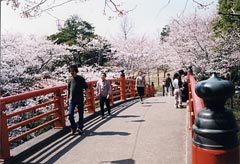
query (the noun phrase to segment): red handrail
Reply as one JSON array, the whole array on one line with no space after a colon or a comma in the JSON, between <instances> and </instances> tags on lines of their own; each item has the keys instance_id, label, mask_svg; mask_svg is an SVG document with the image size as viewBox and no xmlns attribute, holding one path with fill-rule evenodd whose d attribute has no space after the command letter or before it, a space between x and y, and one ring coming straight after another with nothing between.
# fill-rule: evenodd
<instances>
[{"instance_id":1,"label":"red handrail","mask_svg":"<svg viewBox=\"0 0 240 164\"><path fill-rule=\"evenodd\" d=\"M42 128L47 126L53 124L55 128L61 128L65 127L65 111L66 107L65 103L66 96L63 95L67 88L67 84L62 86L57 86L34 91L32 91L16 95L0 98L0 132L1 136L0 141L0 159L6 159L10 157L10 143L22 138L27 135L37 131ZM109 80L112 85L112 89L113 89L111 97L111 103L117 100L124 101L128 98L135 98L135 91L134 80L128 80L122 77L118 79L111 79ZM34 106L24 108L17 111L9 112L7 110L7 105L24 100L33 98L39 96L47 95L49 94L53 94L48 101L34 105ZM95 102L96 104L95 89L96 81L92 81L88 83L88 88L86 92L86 102L85 106L90 114L95 112ZM23 132L19 135L11 137L8 136L9 132L15 129L26 125L30 123L38 121L41 119L47 117L51 117L51 119L42 123L42 124L38 126ZM40 108L45 108L50 106L50 110L38 114L17 123L7 124L8 120L14 117L19 116L28 112L32 112L36 111ZM155 91L148 88L148 96L153 96Z\"/></svg>"},{"instance_id":2,"label":"red handrail","mask_svg":"<svg viewBox=\"0 0 240 164\"><path fill-rule=\"evenodd\" d=\"M189 100L190 122L190 127L189 127L192 131L193 143L192 143L191 147L192 153L192 164L201 164L205 163L214 164L239 164L239 145L235 145L235 147L230 147L230 148L223 144L224 148L220 147L211 147L212 141L210 140L216 139L216 143L222 144L222 140L220 143L218 138L221 138L221 140L225 139L230 140L235 137L238 138L237 137L237 133L234 137L235 134L223 132L226 127L224 126L226 125L220 122L233 122L235 118L231 118L227 116L223 120L222 114L217 115L217 114L212 111L213 112L212 116L215 115L214 117L210 119L210 115L206 120L208 120L205 123L200 121L204 119L203 114L202 117L198 118L200 124L196 123L195 130L193 132L192 127L195 117L199 117L198 113L206 108L204 103L202 99L197 96L195 90L196 83L195 78L194 78L192 73L188 73L189 86L188 84L189 90ZM198 139L202 141L199 141L204 143L209 139L210 146L209 147L207 143L206 146L199 145L193 142ZM210 129L215 126L210 126L211 122L215 121L216 118L216 124L220 129L214 130L216 129ZM197 134L197 130L196 129L200 129L205 132L201 134ZM217 131L222 133L212 133L206 132L211 130L212 131ZM223 135L232 136L232 138L224 137L226 136ZM205 127L209 127L209 129L205 129ZM225 130L226 131L234 131L233 130L229 130ZM219 119L218 116L222 116ZM205 126L204 128L204 124L206 124ZM236 127L231 127L234 128Z\"/></svg>"},{"instance_id":3,"label":"red handrail","mask_svg":"<svg viewBox=\"0 0 240 164\"><path fill-rule=\"evenodd\" d=\"M65 117L63 117L64 109L63 98L62 94L63 92L66 88L66 86L57 86L59 87L55 87L38 90L11 96L0 98L0 130L1 134L0 143L0 159L10 158L10 151L9 147L10 143L14 141L22 138L27 135L40 129L54 122L56 127L64 127L65 125ZM46 94L54 94L53 99L43 103L30 107L16 111L8 113L7 110L7 105L10 104L35 97L44 95L48 95ZM52 116L55 115L55 118L49 121L44 122L43 124L33 128L24 132L19 135L11 137L8 136L11 131L15 129L36 121L49 116ZM7 122L13 117L20 116L29 112L33 112L40 108L46 107L48 106L52 106L54 105L53 109L43 113L37 115L27 119L11 125L10 123L8 126Z\"/></svg>"},{"instance_id":4,"label":"red handrail","mask_svg":"<svg viewBox=\"0 0 240 164\"><path fill-rule=\"evenodd\" d=\"M188 74L188 81L189 97L189 111L190 121L189 128L191 129L195 119L200 110L205 108L205 106L202 99L196 95L195 89L196 83L196 81L192 73L190 71Z\"/></svg>"},{"instance_id":5,"label":"red handrail","mask_svg":"<svg viewBox=\"0 0 240 164\"><path fill-rule=\"evenodd\" d=\"M4 97L0 98L0 102L3 103L7 104L23 100L38 96L44 95L58 91L62 91L66 89L68 87L65 85L61 86L57 86L43 89L39 90L31 91L15 95L11 96Z\"/></svg>"},{"instance_id":6,"label":"red handrail","mask_svg":"<svg viewBox=\"0 0 240 164\"><path fill-rule=\"evenodd\" d=\"M188 108L189 114L189 128L191 131L192 138L193 136L194 135L192 129L193 131L192 127L194 123L195 119L197 116L200 110L204 108L204 104L201 98L196 95L195 88L197 82L196 81L192 73L193 72L188 72L188 82L189 98ZM189 147L191 150L193 145L191 145L191 148ZM193 160L192 157L191 160Z\"/></svg>"}]
</instances>

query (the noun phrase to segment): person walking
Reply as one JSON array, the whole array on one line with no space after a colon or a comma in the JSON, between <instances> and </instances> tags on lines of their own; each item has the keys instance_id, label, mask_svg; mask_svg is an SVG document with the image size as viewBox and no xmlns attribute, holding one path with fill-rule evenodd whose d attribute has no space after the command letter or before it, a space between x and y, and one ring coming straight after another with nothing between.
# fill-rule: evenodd
<instances>
[{"instance_id":1,"label":"person walking","mask_svg":"<svg viewBox=\"0 0 240 164\"><path fill-rule=\"evenodd\" d=\"M78 72L78 70L77 65L73 65L75 64L71 65L70 65L68 70L71 75L71 76L68 81L68 105L69 103L68 110L68 115L70 123L71 131L74 135L77 130L79 134L82 134L83 130L83 123L84 105L84 92L87 88L88 87L85 79L81 76L77 74ZM77 126L74 117L74 111L76 107L78 112L79 118L79 120Z\"/></svg>"},{"instance_id":2,"label":"person walking","mask_svg":"<svg viewBox=\"0 0 240 164\"><path fill-rule=\"evenodd\" d=\"M164 86L165 90L165 96L169 96L173 94L172 93L171 91L173 87L172 80L170 77L170 73L167 73L167 76L165 80L165 86L164 84L165 88Z\"/></svg>"},{"instance_id":3,"label":"person walking","mask_svg":"<svg viewBox=\"0 0 240 164\"><path fill-rule=\"evenodd\" d=\"M175 73L174 76L173 84L174 90L175 106L174 104L175 108L182 108L182 101L181 96L181 92L180 88L181 89L179 85L180 79L180 75L177 73Z\"/></svg>"},{"instance_id":4,"label":"person walking","mask_svg":"<svg viewBox=\"0 0 240 164\"><path fill-rule=\"evenodd\" d=\"M110 100L110 98L109 100L112 90L110 82L106 80L106 73L102 72L104 73L101 73L101 79L97 81L96 87L97 97L100 101L100 107L102 118L104 118L104 105L105 103L107 108L108 114L109 115L111 115Z\"/></svg>"},{"instance_id":5,"label":"person walking","mask_svg":"<svg viewBox=\"0 0 240 164\"><path fill-rule=\"evenodd\" d=\"M187 102L189 98L188 93L189 92L188 89L188 85L187 72L185 71L181 78L182 82L182 102Z\"/></svg>"},{"instance_id":6,"label":"person walking","mask_svg":"<svg viewBox=\"0 0 240 164\"><path fill-rule=\"evenodd\" d=\"M141 104L143 104L144 91L145 87L145 78L140 70L138 73L138 76L136 77L135 84L137 88L137 90L140 100Z\"/></svg>"},{"instance_id":7,"label":"person walking","mask_svg":"<svg viewBox=\"0 0 240 164\"><path fill-rule=\"evenodd\" d=\"M165 96L165 78L163 78L162 84L162 88L163 94L161 95Z\"/></svg>"}]
</instances>

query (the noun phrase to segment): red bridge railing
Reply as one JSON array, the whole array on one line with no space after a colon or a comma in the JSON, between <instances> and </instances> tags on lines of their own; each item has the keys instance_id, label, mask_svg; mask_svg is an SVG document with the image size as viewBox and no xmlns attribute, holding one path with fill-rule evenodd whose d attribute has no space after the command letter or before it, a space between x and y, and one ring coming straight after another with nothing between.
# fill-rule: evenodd
<instances>
[{"instance_id":1,"label":"red bridge railing","mask_svg":"<svg viewBox=\"0 0 240 164\"><path fill-rule=\"evenodd\" d=\"M220 78L214 73L208 80L201 81L196 84L195 78L193 76L192 72L188 72L189 106L189 115L190 119L189 128L192 132L192 164L204 164L202 163L210 164L239 164L240 161L239 156L239 143L237 134L238 132L238 127L232 111L224 107L227 98L231 97L234 92L234 86L231 81L224 80ZM198 94L201 98L196 95Z\"/></svg>"},{"instance_id":2,"label":"red bridge railing","mask_svg":"<svg viewBox=\"0 0 240 164\"><path fill-rule=\"evenodd\" d=\"M0 141L0 160L10 158L10 144L21 139L50 125L54 125L54 128L63 128L67 125L65 124L66 116L65 112L66 110L66 103L65 105L66 97L66 91L67 87L65 84L64 86L60 86L43 89L20 94L6 97L0 98L0 132L1 136ZM135 80L128 80L124 78L117 79L113 79L109 80L112 86L111 105L117 101L125 101L130 98L134 98L137 94L135 88ZM85 107L88 113L96 113L96 104L95 91L96 81L89 81L88 84L88 88L86 91L86 98ZM17 109L19 110L9 111L9 107L15 103L30 99L35 99L42 96L47 96L48 98L38 103L31 106L27 105L23 108ZM37 122L42 121L40 125L28 129L24 131L19 134L13 136L9 135L13 130L21 128L31 123ZM146 97L154 96L155 90L153 86L147 85L146 88ZM10 122L14 118L19 118L20 121L16 122ZM27 115L27 119L22 119L22 115Z\"/></svg>"},{"instance_id":3,"label":"red bridge railing","mask_svg":"<svg viewBox=\"0 0 240 164\"><path fill-rule=\"evenodd\" d=\"M196 117L200 110L204 108L205 106L202 99L201 98L197 96L195 91L196 83L197 83L192 73L190 71L188 74L188 81L189 97L189 116L190 120L189 129L192 129L192 126Z\"/></svg>"}]
</instances>

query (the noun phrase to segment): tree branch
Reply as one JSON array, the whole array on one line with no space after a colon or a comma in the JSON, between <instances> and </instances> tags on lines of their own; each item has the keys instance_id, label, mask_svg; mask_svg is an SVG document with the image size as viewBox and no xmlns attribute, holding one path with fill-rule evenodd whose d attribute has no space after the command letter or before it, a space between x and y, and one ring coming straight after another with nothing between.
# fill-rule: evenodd
<instances>
[{"instance_id":1,"label":"tree branch","mask_svg":"<svg viewBox=\"0 0 240 164\"><path fill-rule=\"evenodd\" d=\"M240 17L240 14L229 13L219 12L217 13L221 15L226 15L233 16Z\"/></svg>"},{"instance_id":2,"label":"tree branch","mask_svg":"<svg viewBox=\"0 0 240 164\"><path fill-rule=\"evenodd\" d=\"M117 16L121 16L125 15L131 11L133 11L136 7L136 5L133 9L129 10L120 9L121 5L117 4L112 0L103 0L105 1L104 10L103 9L105 15L106 13L106 8L108 8L113 12L117 13L119 15Z\"/></svg>"},{"instance_id":3,"label":"tree branch","mask_svg":"<svg viewBox=\"0 0 240 164\"><path fill-rule=\"evenodd\" d=\"M205 8L209 6L215 2L212 1L211 3L205 4L199 2L195 0L192 0L192 1L202 8Z\"/></svg>"},{"instance_id":4,"label":"tree branch","mask_svg":"<svg viewBox=\"0 0 240 164\"><path fill-rule=\"evenodd\" d=\"M59 3L58 4L56 0L49 1L51 0L37 0L39 1L33 0L1 0L0 2L6 2L7 5L11 5L13 9L16 9L21 8L21 14L22 16L27 18L31 17L35 17L42 14L44 12L46 12L55 8L66 4L71 2L76 1L83 2L88 0L66 0ZM108 8L113 12L118 14L118 16L122 16L135 9L136 7L130 10L127 10L121 9L121 5L116 4L115 1L116 0L104 0L105 3L104 8L104 14L106 13L106 9ZM47 4L48 1L50 3L46 6L45 6L46 8L43 7L44 4Z\"/></svg>"}]
</instances>

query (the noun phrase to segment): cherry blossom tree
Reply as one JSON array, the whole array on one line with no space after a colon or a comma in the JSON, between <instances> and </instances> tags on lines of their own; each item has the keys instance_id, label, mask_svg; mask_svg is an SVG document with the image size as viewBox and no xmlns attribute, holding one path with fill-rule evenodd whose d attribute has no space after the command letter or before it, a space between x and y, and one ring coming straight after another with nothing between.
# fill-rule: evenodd
<instances>
[{"instance_id":1,"label":"cherry blossom tree","mask_svg":"<svg viewBox=\"0 0 240 164\"><path fill-rule=\"evenodd\" d=\"M215 48L216 55L214 59L217 62L222 64L220 64L216 65L216 68L224 68L225 72L232 74L232 80L237 82L238 80L239 82L239 77L240 57L240 31L239 29L235 29L218 35L218 43Z\"/></svg>"},{"instance_id":2,"label":"cherry blossom tree","mask_svg":"<svg viewBox=\"0 0 240 164\"><path fill-rule=\"evenodd\" d=\"M129 36L133 31L134 25L132 21L130 20L128 16L124 16L122 20L120 25L121 33L122 37L126 40L130 37Z\"/></svg>"},{"instance_id":3,"label":"cherry blossom tree","mask_svg":"<svg viewBox=\"0 0 240 164\"><path fill-rule=\"evenodd\" d=\"M62 6L66 4L75 2L76 3L82 3L89 0L57 0L59 1L53 0L1 0L0 2L4 2L8 5L12 5L11 6L14 10L19 9L20 9L21 13L22 16L27 18L32 17L40 16L43 12L49 13L54 9L60 6ZM105 14L105 15L110 12L114 13L118 16L122 16L134 10L136 7L130 9L126 9L126 7L123 7L122 2L123 1L117 0L102 0L103 4L104 2L103 14ZM192 2L196 4L200 8L206 8L213 3L212 1L202 0L192 0ZM173 1L169 0L165 0L166 5L161 9L163 9L169 5L170 3L174 3ZM185 4L187 5L188 1L189 0L185 0ZM109 20L110 19L114 16L109 16ZM126 0L123 2L127 2Z\"/></svg>"},{"instance_id":4,"label":"cherry blossom tree","mask_svg":"<svg viewBox=\"0 0 240 164\"><path fill-rule=\"evenodd\" d=\"M144 36L140 37L138 37L128 38L127 40L119 38L111 41L113 46L116 50L117 51L114 57L115 61L114 60L115 64L125 69L127 74L132 75L140 70L146 73L150 73L156 70L160 65L164 65L164 62L163 57L164 53L160 52L161 51L160 49L159 42L156 38L152 38Z\"/></svg>"},{"instance_id":5,"label":"cherry blossom tree","mask_svg":"<svg viewBox=\"0 0 240 164\"><path fill-rule=\"evenodd\" d=\"M21 15L26 18L39 16L43 13L46 12L48 13L52 11L53 9L66 4L69 3L76 2L74 3L79 3L87 1L88 0L57 0L59 1L51 0L1 0L0 2L6 2L7 5L11 5L11 7L15 10L20 9L21 11ZM117 0L102 0L104 4L103 13L106 14L106 11L109 10L114 13L115 13L120 16L124 15L133 9L127 10L122 8L120 4Z\"/></svg>"},{"instance_id":6,"label":"cherry blossom tree","mask_svg":"<svg viewBox=\"0 0 240 164\"><path fill-rule=\"evenodd\" d=\"M171 23L169 24L170 28L170 33L163 45L165 47L165 51L170 51L174 50L175 52L171 52L172 56L174 56L171 61L173 67L177 70L176 66L181 67L185 67L191 65L196 69L197 73L204 74L213 72L217 72L221 74L224 74L229 71L229 68L239 65L239 57L240 59L239 50L239 44L238 40L234 40L239 37L239 33L234 32L234 33L224 35L221 37L215 37L212 26L212 22L216 16L214 15L207 17L201 17L197 15L193 15L195 16L177 18L173 19Z\"/></svg>"},{"instance_id":7,"label":"cherry blossom tree","mask_svg":"<svg viewBox=\"0 0 240 164\"><path fill-rule=\"evenodd\" d=\"M38 38L34 36L24 36L20 34L3 34L2 37L1 52L2 50L1 63L1 85L5 93L5 94L22 92L22 90L29 90L30 86L34 86L38 80L46 77L51 75L51 74L57 67L61 67L66 64L66 62L71 60L70 54L63 45L55 45L50 41L43 37L42 38Z\"/></svg>"},{"instance_id":8,"label":"cherry blossom tree","mask_svg":"<svg viewBox=\"0 0 240 164\"><path fill-rule=\"evenodd\" d=\"M100 37L96 37L89 41L88 40L85 44L85 40L79 38L78 41L79 45L68 46L64 44L55 44L51 41L44 37L37 37L33 35L29 36L25 36L20 34L14 34L6 33L2 34L1 43L1 74L1 82L2 89L1 93L5 96L35 89L38 89L42 87L57 85L65 83L69 75L67 68L70 64L75 63L74 56L69 50L75 50L83 54L84 59L84 63L81 63L81 66L89 65L89 67L84 67L80 73L87 77L91 80L98 78L100 69L98 70L99 66L103 63L108 63L112 59L112 55L115 51L111 51L111 45L104 39ZM86 74L92 72L92 77L90 77ZM96 68L92 67L95 66Z\"/></svg>"},{"instance_id":9,"label":"cherry blossom tree","mask_svg":"<svg viewBox=\"0 0 240 164\"><path fill-rule=\"evenodd\" d=\"M209 61L209 56L214 45L215 44L211 37L212 31L210 27L210 23L211 23L209 19L207 20L196 15L195 16L184 18L182 17L173 19L171 23L169 24L170 28L170 33L166 41L163 45L167 51L171 51L169 53L172 58L169 64L175 69L179 69L187 66L188 65L192 65L196 68L202 68L203 73L207 69Z\"/></svg>"},{"instance_id":10,"label":"cherry blossom tree","mask_svg":"<svg viewBox=\"0 0 240 164\"><path fill-rule=\"evenodd\" d=\"M175 71L192 65L198 75L200 76L214 72L224 75L226 73L232 68L239 66L239 61L240 57L239 52L239 32L235 31L218 37L214 36L212 25L212 21L217 16L213 14L209 16L201 17L195 14L187 17L178 17L172 20L169 26L169 33L163 38L159 38L137 37L126 40L122 39L115 40L113 44L117 51L115 58L116 64L124 68L129 72L137 72L137 70L153 71L157 68L164 71L175 70Z\"/></svg>"}]
</instances>

